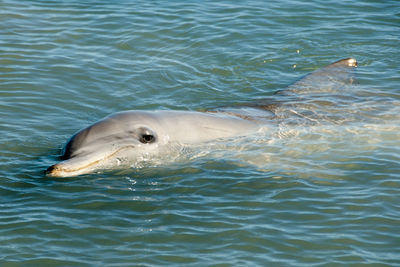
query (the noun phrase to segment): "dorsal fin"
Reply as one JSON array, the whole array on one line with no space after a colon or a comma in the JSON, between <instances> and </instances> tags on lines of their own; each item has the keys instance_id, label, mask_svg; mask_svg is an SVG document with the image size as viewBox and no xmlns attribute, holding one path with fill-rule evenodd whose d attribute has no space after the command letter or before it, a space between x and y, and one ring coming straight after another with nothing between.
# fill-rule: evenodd
<instances>
[{"instance_id":1,"label":"dorsal fin","mask_svg":"<svg viewBox=\"0 0 400 267\"><path fill-rule=\"evenodd\" d=\"M352 58L347 58L335 62L331 64L321 68L307 75L293 84L288 87L284 90L278 91L277 94L284 95L296 95L325 92L334 92L342 87L347 84L351 84L353 81L352 76L352 70L357 67L357 63L356 59Z\"/></svg>"},{"instance_id":2,"label":"dorsal fin","mask_svg":"<svg viewBox=\"0 0 400 267\"><path fill-rule=\"evenodd\" d=\"M318 99L317 95L321 96L320 93L330 93L334 95L341 89L345 88L349 84L353 82L352 76L352 71L357 65L357 61L352 58L347 58L335 62L331 64L316 70L286 88L286 89L278 91L272 96L263 99L259 99L256 103L239 105L235 108L223 108L223 107L213 111L207 110L209 112L221 112L247 119L257 119L261 118L268 119L272 117L271 114L276 116L276 111L283 106L287 107L297 105L301 103L305 103L311 99ZM244 111L242 107L254 108L268 111L270 113L256 114L250 109L247 114L243 116ZM323 96L325 99L325 94Z\"/></svg>"}]
</instances>

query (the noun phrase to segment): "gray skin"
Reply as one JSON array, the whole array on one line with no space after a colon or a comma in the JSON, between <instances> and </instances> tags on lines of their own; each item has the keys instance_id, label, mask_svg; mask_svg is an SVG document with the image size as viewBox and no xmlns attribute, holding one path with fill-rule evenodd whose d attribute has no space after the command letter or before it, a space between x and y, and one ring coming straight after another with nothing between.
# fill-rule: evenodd
<instances>
[{"instance_id":1,"label":"gray skin","mask_svg":"<svg viewBox=\"0 0 400 267\"><path fill-rule=\"evenodd\" d=\"M255 133L265 126L265 122L261 117L268 117L268 112L273 113L275 107L280 103L266 104L259 100L260 103L247 105L259 110L256 116L249 115L242 109L222 109L210 112L174 111L126 111L113 114L80 131L72 136L64 148L61 162L49 167L46 172L47 176L60 177L70 177L89 173L106 168L114 164L113 162L120 157L127 156L135 158L146 156L156 156L162 151L168 151L169 146L176 144L187 145L201 143L213 140L251 135ZM349 79L349 70L357 66L356 59L348 58L336 62L318 70L306 76L283 91L278 91L277 94L287 97L309 92L314 84L335 79L342 81Z\"/></svg>"}]
</instances>

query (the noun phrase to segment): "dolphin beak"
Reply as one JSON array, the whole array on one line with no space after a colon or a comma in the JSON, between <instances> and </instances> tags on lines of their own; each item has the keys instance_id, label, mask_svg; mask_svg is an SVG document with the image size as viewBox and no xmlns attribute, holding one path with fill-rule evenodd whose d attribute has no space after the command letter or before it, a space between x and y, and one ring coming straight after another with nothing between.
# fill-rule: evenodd
<instances>
[{"instance_id":1,"label":"dolphin beak","mask_svg":"<svg viewBox=\"0 0 400 267\"><path fill-rule=\"evenodd\" d=\"M71 177L81 175L87 173L88 173L94 168L89 168L92 166L81 166L83 167L75 166L71 166L65 163L66 162L60 162L62 163L55 164L49 167L45 172L47 176L54 177Z\"/></svg>"},{"instance_id":2,"label":"dolphin beak","mask_svg":"<svg viewBox=\"0 0 400 267\"><path fill-rule=\"evenodd\" d=\"M72 158L53 165L48 168L45 172L47 176L56 177L71 177L89 173L96 169L103 159L92 159L88 157L75 157L77 158Z\"/></svg>"},{"instance_id":3,"label":"dolphin beak","mask_svg":"<svg viewBox=\"0 0 400 267\"><path fill-rule=\"evenodd\" d=\"M55 164L51 166L45 171L45 173L47 176L56 177L66 177L66 175L65 174L69 171L65 171L60 164Z\"/></svg>"},{"instance_id":4,"label":"dolphin beak","mask_svg":"<svg viewBox=\"0 0 400 267\"><path fill-rule=\"evenodd\" d=\"M126 150L130 149L135 148L135 146L130 145L119 148L115 151L108 153L89 154L81 156L76 156L66 160L60 162L49 167L45 172L47 176L56 177L71 177L91 173L97 169L101 169L112 159L118 154Z\"/></svg>"},{"instance_id":5,"label":"dolphin beak","mask_svg":"<svg viewBox=\"0 0 400 267\"><path fill-rule=\"evenodd\" d=\"M72 177L91 172L88 170L86 171L82 169L73 169L63 166L63 164L55 164L51 166L45 172L47 176L54 177Z\"/></svg>"}]
</instances>

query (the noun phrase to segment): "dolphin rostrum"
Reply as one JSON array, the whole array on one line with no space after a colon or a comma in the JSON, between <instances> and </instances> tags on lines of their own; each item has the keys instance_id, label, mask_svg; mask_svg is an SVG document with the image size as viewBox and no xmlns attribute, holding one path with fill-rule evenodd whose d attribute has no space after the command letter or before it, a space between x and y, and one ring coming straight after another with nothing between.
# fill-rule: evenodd
<instances>
[{"instance_id":1,"label":"dolphin rostrum","mask_svg":"<svg viewBox=\"0 0 400 267\"><path fill-rule=\"evenodd\" d=\"M229 138L249 135L258 131L265 126L265 118L273 118L274 112L284 98L302 97L314 90L322 83L338 82L343 83L351 79L351 70L358 64L354 58L346 58L315 71L296 82L283 91L278 91L276 95L280 97L276 102L271 99L248 105L253 112L241 108L223 109L204 112L182 111L126 111L113 114L74 134L64 147L61 157L62 161L49 167L46 172L47 175L55 177L70 177L89 173L118 165L119 159L128 156L138 159L155 156L162 151L168 151L169 146L176 144L188 145L205 142L222 138Z\"/></svg>"}]
</instances>

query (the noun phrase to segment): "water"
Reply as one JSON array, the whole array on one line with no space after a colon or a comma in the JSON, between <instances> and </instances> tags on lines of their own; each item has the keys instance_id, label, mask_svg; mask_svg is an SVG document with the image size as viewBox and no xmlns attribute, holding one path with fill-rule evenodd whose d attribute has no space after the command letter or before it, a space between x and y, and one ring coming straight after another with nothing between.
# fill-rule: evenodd
<instances>
[{"instance_id":1,"label":"water","mask_svg":"<svg viewBox=\"0 0 400 267\"><path fill-rule=\"evenodd\" d=\"M141 1L94 2L90 1L5 1L0 2L0 260L1 266L294 266L400 266L400 162L400 127L399 48L400 4L396 1L249 1L245 2ZM130 109L201 110L264 98L285 87L311 71L349 55L358 59L357 80L339 106L325 106L331 115L340 112L339 124L325 120L318 124L294 124L282 122L271 132L235 146L235 142L207 148L175 163L61 179L45 177L43 171L57 160L61 147L74 132L113 112Z\"/></svg>"}]
</instances>

